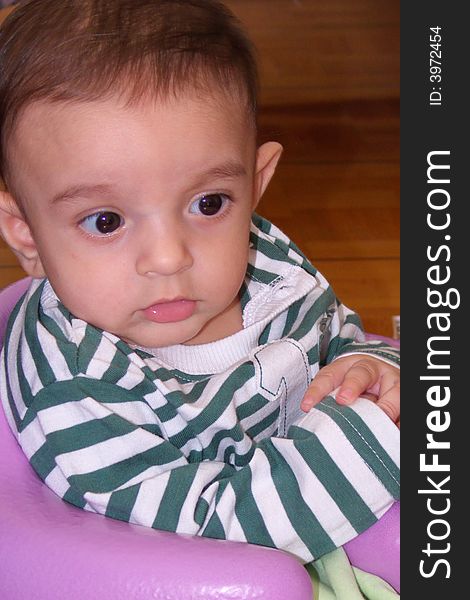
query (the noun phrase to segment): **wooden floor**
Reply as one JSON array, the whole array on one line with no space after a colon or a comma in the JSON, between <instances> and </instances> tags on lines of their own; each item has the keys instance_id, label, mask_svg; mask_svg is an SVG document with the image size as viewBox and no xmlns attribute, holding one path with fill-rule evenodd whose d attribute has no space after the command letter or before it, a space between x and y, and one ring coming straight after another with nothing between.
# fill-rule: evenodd
<instances>
[{"instance_id":1,"label":"wooden floor","mask_svg":"<svg viewBox=\"0 0 470 600\"><path fill-rule=\"evenodd\" d=\"M271 139L281 142L285 149L280 166L257 211L283 229L295 241L330 282L341 300L360 314L367 330L384 335L393 335L392 316L399 314L399 157L398 0L332 0L326 4L323 0L298 1L294 0L231 0L227 2L244 21L258 48L262 69L262 82L259 133L260 142ZM0 239L0 288L24 275L12 254ZM265 19L268 5L271 20Z\"/></svg>"},{"instance_id":2,"label":"wooden floor","mask_svg":"<svg viewBox=\"0 0 470 600\"><path fill-rule=\"evenodd\" d=\"M259 207L259 212L274 222L292 238L330 282L341 300L360 314L367 330L386 335L393 335L392 315L399 315L399 140L398 101L371 101L367 103L346 103L292 107L287 111L277 107L262 111L260 122L262 139L273 138L284 144L285 151L277 173Z\"/></svg>"}]
</instances>

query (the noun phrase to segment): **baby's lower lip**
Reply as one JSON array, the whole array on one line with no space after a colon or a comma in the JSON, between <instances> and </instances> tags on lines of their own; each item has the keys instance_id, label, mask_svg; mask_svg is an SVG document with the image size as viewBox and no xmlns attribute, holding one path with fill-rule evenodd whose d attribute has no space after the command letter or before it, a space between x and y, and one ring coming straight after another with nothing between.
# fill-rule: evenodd
<instances>
[{"instance_id":1,"label":"baby's lower lip","mask_svg":"<svg viewBox=\"0 0 470 600\"><path fill-rule=\"evenodd\" d=\"M172 301L162 302L149 306L143 311L146 318L151 321L158 323L165 323L178 322L186 319L192 316L196 307L196 302L192 300L182 299L178 299Z\"/></svg>"}]
</instances>

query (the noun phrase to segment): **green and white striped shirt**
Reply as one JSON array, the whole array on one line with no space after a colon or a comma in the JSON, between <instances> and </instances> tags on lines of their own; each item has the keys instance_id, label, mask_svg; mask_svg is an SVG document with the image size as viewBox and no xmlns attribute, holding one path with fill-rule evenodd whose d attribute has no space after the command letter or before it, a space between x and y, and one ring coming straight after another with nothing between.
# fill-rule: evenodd
<instances>
[{"instance_id":1,"label":"green and white striped shirt","mask_svg":"<svg viewBox=\"0 0 470 600\"><path fill-rule=\"evenodd\" d=\"M374 523L390 506L399 493L399 435L396 426L371 402L361 398L351 407L338 406L332 396L306 414L298 408L304 392L319 368L339 355L354 352L369 353L397 365L397 351L381 343L365 343L358 316L341 304L328 284L286 236L268 222L255 215L252 227L250 257L244 286L241 291L244 327L240 332L211 344L150 349L132 347L115 336L74 317L60 302L47 280L36 280L14 310L7 331L0 372L0 389L9 423L34 469L50 488L63 499L89 511L159 529L278 547L308 562L341 545Z\"/></svg>"}]
</instances>

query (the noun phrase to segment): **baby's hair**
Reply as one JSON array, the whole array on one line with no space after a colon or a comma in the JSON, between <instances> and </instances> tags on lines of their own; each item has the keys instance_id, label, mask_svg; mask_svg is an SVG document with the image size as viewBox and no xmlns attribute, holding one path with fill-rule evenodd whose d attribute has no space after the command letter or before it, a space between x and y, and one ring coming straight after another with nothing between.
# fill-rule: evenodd
<instances>
[{"instance_id":1,"label":"baby's hair","mask_svg":"<svg viewBox=\"0 0 470 600\"><path fill-rule=\"evenodd\" d=\"M34 101L68 102L103 100L118 95L129 105L144 99L164 99L188 89L201 94L220 91L239 98L250 119L255 122L258 81L256 62L252 45L234 15L219 0L27 0L16 8L0 29L0 176L8 176L6 142L22 110Z\"/></svg>"}]
</instances>

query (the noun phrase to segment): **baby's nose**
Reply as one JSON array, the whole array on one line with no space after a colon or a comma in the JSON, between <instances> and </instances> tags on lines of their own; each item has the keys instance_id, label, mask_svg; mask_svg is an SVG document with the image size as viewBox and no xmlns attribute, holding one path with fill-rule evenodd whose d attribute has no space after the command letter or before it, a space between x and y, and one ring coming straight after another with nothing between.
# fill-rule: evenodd
<instances>
[{"instance_id":1,"label":"baby's nose","mask_svg":"<svg viewBox=\"0 0 470 600\"><path fill-rule=\"evenodd\" d=\"M175 228L167 227L148 232L143 238L137 261L137 272L142 275L156 275L169 276L178 273L191 267L193 262L188 243L183 232Z\"/></svg>"}]
</instances>

